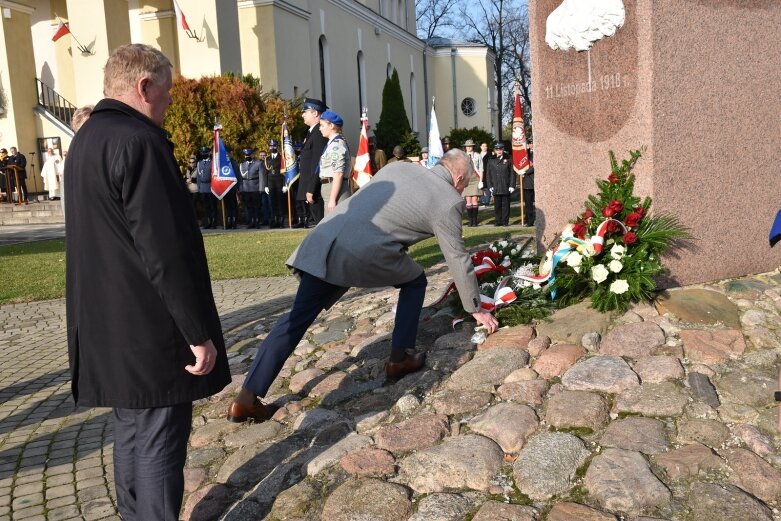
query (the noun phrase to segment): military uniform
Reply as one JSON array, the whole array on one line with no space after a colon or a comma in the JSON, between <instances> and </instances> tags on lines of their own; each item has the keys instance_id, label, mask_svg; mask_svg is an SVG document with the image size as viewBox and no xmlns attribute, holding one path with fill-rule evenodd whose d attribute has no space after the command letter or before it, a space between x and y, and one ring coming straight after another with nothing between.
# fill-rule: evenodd
<instances>
[{"instance_id":1,"label":"military uniform","mask_svg":"<svg viewBox=\"0 0 781 521\"><path fill-rule=\"evenodd\" d=\"M204 147L206 149L206 153L201 148L201 155L202 159L198 161L196 168L196 180L198 187L198 197L204 212L203 223L203 228L211 228L215 227L217 223L216 204L216 199L211 191L211 177L212 161L208 154L208 148Z\"/></svg>"},{"instance_id":2,"label":"military uniform","mask_svg":"<svg viewBox=\"0 0 781 521\"><path fill-rule=\"evenodd\" d=\"M336 199L337 204L350 196L349 182L351 155L346 140L340 135L335 135L328 143L320 158L319 167L319 174L321 185L321 195L324 202L327 206L333 187L333 180L336 173L342 176L342 182L340 188L340 192Z\"/></svg>"},{"instance_id":3,"label":"military uniform","mask_svg":"<svg viewBox=\"0 0 781 521\"><path fill-rule=\"evenodd\" d=\"M246 214L248 228L258 228L260 225L260 193L265 187L265 181L262 177L262 170L261 163L253 158L251 149L245 149L245 161L239 164L240 184L240 191Z\"/></svg>"},{"instance_id":4,"label":"military uniform","mask_svg":"<svg viewBox=\"0 0 781 521\"><path fill-rule=\"evenodd\" d=\"M495 226L509 226L509 221L510 195L514 190L515 175L513 169L513 165L511 160L505 153L489 160L487 168L486 186L492 189L494 199L495 211Z\"/></svg>"},{"instance_id":5,"label":"military uniform","mask_svg":"<svg viewBox=\"0 0 781 521\"><path fill-rule=\"evenodd\" d=\"M284 176L281 170L281 154L275 151L268 154L265 163L265 186L269 188L269 193L271 201L272 216L272 220L270 224L270 228L277 228L282 227L284 220L284 212L286 208L286 202L283 188L285 185Z\"/></svg>"},{"instance_id":6,"label":"military uniform","mask_svg":"<svg viewBox=\"0 0 781 521\"><path fill-rule=\"evenodd\" d=\"M236 225L238 209L238 201L241 181L238 177L240 172L239 165L231 157L229 160L236 176L237 176L237 181L224 196L222 200L224 205L226 222L224 224L226 229L236 229Z\"/></svg>"}]
</instances>

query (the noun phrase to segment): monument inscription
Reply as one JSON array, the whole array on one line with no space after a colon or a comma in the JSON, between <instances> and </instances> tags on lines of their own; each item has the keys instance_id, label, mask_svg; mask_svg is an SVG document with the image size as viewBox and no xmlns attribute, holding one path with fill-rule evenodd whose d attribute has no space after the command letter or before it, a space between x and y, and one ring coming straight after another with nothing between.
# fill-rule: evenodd
<instances>
[{"instance_id":1,"label":"monument inscription","mask_svg":"<svg viewBox=\"0 0 781 521\"><path fill-rule=\"evenodd\" d=\"M559 131L589 142L605 141L625 125L633 110L637 88L638 47L636 23L636 0L612 0L602 13L591 1L565 0L538 0L534 5L537 27L534 42L539 51L540 63L538 69L543 90L539 99L540 109Z\"/></svg>"}]
</instances>

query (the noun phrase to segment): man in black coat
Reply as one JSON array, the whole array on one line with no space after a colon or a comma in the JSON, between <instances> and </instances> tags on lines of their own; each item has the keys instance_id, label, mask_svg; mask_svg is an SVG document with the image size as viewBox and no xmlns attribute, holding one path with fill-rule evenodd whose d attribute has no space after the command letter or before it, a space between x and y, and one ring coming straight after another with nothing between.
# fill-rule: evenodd
<instances>
[{"instance_id":1,"label":"man in black coat","mask_svg":"<svg viewBox=\"0 0 781 521\"><path fill-rule=\"evenodd\" d=\"M24 202L27 204L28 200L28 191L26 183L26 169L27 161L25 156L21 153L19 153L16 147L10 147L10 154L8 158L7 166L15 165L18 169L18 175L19 183ZM16 178L14 175L14 184Z\"/></svg>"},{"instance_id":2,"label":"man in black coat","mask_svg":"<svg viewBox=\"0 0 781 521\"><path fill-rule=\"evenodd\" d=\"M65 176L69 201L66 207L66 285L67 337L74 400L79 407L113 407L114 427L114 466L118 508L124 521L178 519L184 487L183 471L192 419L192 402L218 392L231 380L218 313L213 298L203 242L186 189L182 183L171 145L161 127L170 100L171 62L159 51L142 43L119 46L105 63L104 98L72 141Z\"/></svg>"},{"instance_id":3,"label":"man in black coat","mask_svg":"<svg viewBox=\"0 0 781 521\"><path fill-rule=\"evenodd\" d=\"M487 166L487 181L485 185L492 193L494 198L495 212L495 226L509 226L510 195L516 190L514 185L515 177L512 162L504 152L504 145L498 142L495 146L495 157L490 159Z\"/></svg>"},{"instance_id":4,"label":"man in black coat","mask_svg":"<svg viewBox=\"0 0 781 521\"><path fill-rule=\"evenodd\" d=\"M524 207L524 224L527 226L535 226L535 205L534 176L534 167L532 150L528 148L530 167L522 174L522 183Z\"/></svg>"},{"instance_id":5,"label":"man in black coat","mask_svg":"<svg viewBox=\"0 0 781 521\"><path fill-rule=\"evenodd\" d=\"M265 186L270 197L272 212L272 218L269 228L282 228L284 221L284 216L286 212L286 196L287 188L285 184L283 171L282 173L281 168L282 157L278 150L279 142L273 139L269 143L270 150L264 162L265 172Z\"/></svg>"},{"instance_id":6,"label":"man in black coat","mask_svg":"<svg viewBox=\"0 0 781 521\"><path fill-rule=\"evenodd\" d=\"M303 115L304 123L310 127L303 145L299 162L299 183L296 200L300 203L299 208L309 212L315 225L323 219L325 207L321 194L321 184L319 178L319 161L328 141L322 134L319 127L320 115L328 109L324 102L316 99L307 98L303 106ZM305 227L308 221L303 221Z\"/></svg>"}]
</instances>

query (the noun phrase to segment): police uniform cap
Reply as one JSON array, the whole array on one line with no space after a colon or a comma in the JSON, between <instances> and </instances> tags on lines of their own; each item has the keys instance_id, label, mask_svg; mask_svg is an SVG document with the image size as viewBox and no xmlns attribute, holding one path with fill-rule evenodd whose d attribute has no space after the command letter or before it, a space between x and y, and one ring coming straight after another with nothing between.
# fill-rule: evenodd
<instances>
[{"instance_id":1,"label":"police uniform cap","mask_svg":"<svg viewBox=\"0 0 781 521\"><path fill-rule=\"evenodd\" d=\"M242 152L244 156L250 156L253 154L254 150L251 148L244 148Z\"/></svg>"},{"instance_id":2,"label":"police uniform cap","mask_svg":"<svg viewBox=\"0 0 781 521\"><path fill-rule=\"evenodd\" d=\"M320 100L312 98L306 98L303 105L304 110L308 109L312 109L320 113L322 113L328 110L328 106Z\"/></svg>"},{"instance_id":3,"label":"police uniform cap","mask_svg":"<svg viewBox=\"0 0 781 521\"><path fill-rule=\"evenodd\" d=\"M269 146L272 147L278 147L279 144L278 141L274 140L270 140L269 142Z\"/></svg>"},{"instance_id":4,"label":"police uniform cap","mask_svg":"<svg viewBox=\"0 0 781 521\"><path fill-rule=\"evenodd\" d=\"M505 147L505 145L503 143L499 142L494 145L494 149L499 149L503 150Z\"/></svg>"},{"instance_id":5,"label":"police uniform cap","mask_svg":"<svg viewBox=\"0 0 781 521\"><path fill-rule=\"evenodd\" d=\"M208 147L204 146L200 148L199 151L202 154L207 154L209 153L211 149Z\"/></svg>"},{"instance_id":6,"label":"police uniform cap","mask_svg":"<svg viewBox=\"0 0 781 521\"><path fill-rule=\"evenodd\" d=\"M323 120L328 121L340 127L344 126L343 125L343 119L336 113L332 111L328 110L320 114L320 119Z\"/></svg>"}]
</instances>

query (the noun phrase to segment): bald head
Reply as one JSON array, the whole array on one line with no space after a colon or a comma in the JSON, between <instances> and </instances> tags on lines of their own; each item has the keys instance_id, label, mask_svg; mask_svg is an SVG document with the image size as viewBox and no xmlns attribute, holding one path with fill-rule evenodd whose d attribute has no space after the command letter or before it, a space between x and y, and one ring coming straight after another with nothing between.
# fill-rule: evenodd
<instances>
[{"instance_id":1,"label":"bald head","mask_svg":"<svg viewBox=\"0 0 781 521\"><path fill-rule=\"evenodd\" d=\"M454 147L446 152L437 164L440 164L448 169L451 174L453 181L453 185L460 194L468 184L472 174L473 166L471 158L463 151Z\"/></svg>"}]
</instances>

